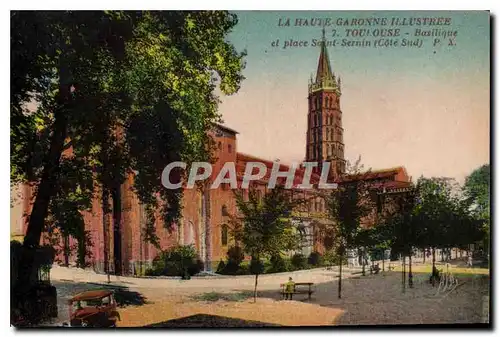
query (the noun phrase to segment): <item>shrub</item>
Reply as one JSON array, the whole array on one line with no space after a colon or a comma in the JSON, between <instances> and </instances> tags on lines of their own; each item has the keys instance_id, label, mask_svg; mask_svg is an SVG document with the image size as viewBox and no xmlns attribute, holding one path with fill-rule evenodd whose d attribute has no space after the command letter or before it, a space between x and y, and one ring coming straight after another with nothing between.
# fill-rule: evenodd
<instances>
[{"instance_id":1,"label":"shrub","mask_svg":"<svg viewBox=\"0 0 500 337\"><path fill-rule=\"evenodd\" d=\"M267 272L274 273L285 272L289 270L288 266L284 259L279 255L276 255L271 257L270 262L270 267Z\"/></svg>"},{"instance_id":2,"label":"shrub","mask_svg":"<svg viewBox=\"0 0 500 337\"><path fill-rule=\"evenodd\" d=\"M188 273L190 276L198 274L199 272L203 271L204 267L204 263L198 257L195 262L195 263L190 264L187 269Z\"/></svg>"},{"instance_id":3,"label":"shrub","mask_svg":"<svg viewBox=\"0 0 500 337\"><path fill-rule=\"evenodd\" d=\"M241 264L244 259L244 255L243 251L240 247L236 246L235 246L228 248L227 255L228 259L227 263L224 269L220 271L223 274L229 275L233 275L237 274Z\"/></svg>"},{"instance_id":4,"label":"shrub","mask_svg":"<svg viewBox=\"0 0 500 337\"><path fill-rule=\"evenodd\" d=\"M226 263L225 265L224 261L221 260L218 265L216 271L218 273L222 273L226 267Z\"/></svg>"},{"instance_id":5,"label":"shrub","mask_svg":"<svg viewBox=\"0 0 500 337\"><path fill-rule=\"evenodd\" d=\"M326 251L322 258L323 262L323 264L326 264L330 266L335 266L339 264L339 256L335 250L333 249ZM347 256L345 253L343 259L343 264L347 264Z\"/></svg>"},{"instance_id":6,"label":"shrub","mask_svg":"<svg viewBox=\"0 0 500 337\"><path fill-rule=\"evenodd\" d=\"M292 255L291 262L291 263L295 270L302 269L306 269L307 267L307 263L306 259L303 254L299 253Z\"/></svg>"},{"instance_id":7,"label":"shrub","mask_svg":"<svg viewBox=\"0 0 500 337\"><path fill-rule=\"evenodd\" d=\"M196 274L203 269L203 262L199 259L193 246L178 246L166 251L161 252L153 261L153 266L146 271L146 275L155 276L163 275L170 276L181 276L185 278Z\"/></svg>"},{"instance_id":8,"label":"shrub","mask_svg":"<svg viewBox=\"0 0 500 337\"><path fill-rule=\"evenodd\" d=\"M227 252L228 262L231 261L235 263L236 265L240 265L243 260L244 260L244 256L243 249L240 247L237 246L233 246L229 248Z\"/></svg>"},{"instance_id":9,"label":"shrub","mask_svg":"<svg viewBox=\"0 0 500 337\"><path fill-rule=\"evenodd\" d=\"M243 262L242 262L237 270L234 274L235 275L251 275L250 269L250 265L249 262L245 261Z\"/></svg>"},{"instance_id":10,"label":"shrub","mask_svg":"<svg viewBox=\"0 0 500 337\"><path fill-rule=\"evenodd\" d=\"M249 268L250 272L255 275L256 274L263 274L264 272L264 265L262 261L253 257L252 257Z\"/></svg>"},{"instance_id":11,"label":"shrub","mask_svg":"<svg viewBox=\"0 0 500 337\"><path fill-rule=\"evenodd\" d=\"M320 253L316 252L313 252L309 255L308 260L308 264L314 266L320 266L322 263L322 257Z\"/></svg>"}]
</instances>

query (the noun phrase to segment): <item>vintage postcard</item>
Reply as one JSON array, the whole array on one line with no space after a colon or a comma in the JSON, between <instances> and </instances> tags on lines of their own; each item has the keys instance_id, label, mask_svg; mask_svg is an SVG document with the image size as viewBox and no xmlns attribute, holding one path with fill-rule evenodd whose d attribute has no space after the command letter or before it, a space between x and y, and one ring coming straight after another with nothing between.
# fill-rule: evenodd
<instances>
[{"instance_id":1,"label":"vintage postcard","mask_svg":"<svg viewBox=\"0 0 500 337\"><path fill-rule=\"evenodd\" d=\"M416 326L465 324L475 327L490 327L490 13L486 11L11 11L10 111L11 173L10 237L11 295L11 325L17 327L112 328L382 326L408 324Z\"/></svg>"}]
</instances>

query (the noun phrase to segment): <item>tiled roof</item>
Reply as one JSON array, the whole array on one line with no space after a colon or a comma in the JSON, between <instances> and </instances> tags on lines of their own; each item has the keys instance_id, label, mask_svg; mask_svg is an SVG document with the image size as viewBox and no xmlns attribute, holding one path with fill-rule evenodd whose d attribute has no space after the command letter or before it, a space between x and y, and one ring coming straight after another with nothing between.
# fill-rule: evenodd
<instances>
[{"instance_id":1,"label":"tiled roof","mask_svg":"<svg viewBox=\"0 0 500 337\"><path fill-rule=\"evenodd\" d=\"M372 170L354 175L347 175L340 180L346 182L348 181L363 180L369 180L393 178L397 181L407 181L409 180L404 167L398 165L398 167L376 170Z\"/></svg>"},{"instance_id":2,"label":"tiled roof","mask_svg":"<svg viewBox=\"0 0 500 337\"><path fill-rule=\"evenodd\" d=\"M216 123L218 124L215 124L217 128L221 128L219 129L226 131L230 133L237 134L239 134L239 132L224 125L220 124Z\"/></svg>"},{"instance_id":3,"label":"tiled roof","mask_svg":"<svg viewBox=\"0 0 500 337\"><path fill-rule=\"evenodd\" d=\"M237 155L236 171L238 178L242 178L245 171L247 161L248 162L259 162L264 164L267 168L266 174L261 181L265 182L269 181L271 172L274 162L274 161L264 159L254 156L238 152ZM293 187L296 187L302 183L305 172L305 168L301 166L296 168ZM311 184L315 184L319 183L320 176L312 172L310 182ZM280 171L288 171L290 168L290 166L284 164L280 164ZM278 178L277 180L278 184L285 184L285 178ZM256 173L256 170L251 173Z\"/></svg>"}]
</instances>

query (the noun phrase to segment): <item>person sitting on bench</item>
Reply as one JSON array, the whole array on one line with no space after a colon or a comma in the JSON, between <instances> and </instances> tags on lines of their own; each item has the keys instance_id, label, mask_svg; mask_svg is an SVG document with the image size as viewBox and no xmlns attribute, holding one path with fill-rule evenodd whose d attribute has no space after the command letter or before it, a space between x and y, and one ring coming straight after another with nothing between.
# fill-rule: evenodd
<instances>
[{"instance_id":1,"label":"person sitting on bench","mask_svg":"<svg viewBox=\"0 0 500 337\"><path fill-rule=\"evenodd\" d=\"M285 299L288 300L288 299L292 300L292 296L294 291L295 286L295 282L292 279L292 277L289 277L289 281L285 284Z\"/></svg>"}]
</instances>

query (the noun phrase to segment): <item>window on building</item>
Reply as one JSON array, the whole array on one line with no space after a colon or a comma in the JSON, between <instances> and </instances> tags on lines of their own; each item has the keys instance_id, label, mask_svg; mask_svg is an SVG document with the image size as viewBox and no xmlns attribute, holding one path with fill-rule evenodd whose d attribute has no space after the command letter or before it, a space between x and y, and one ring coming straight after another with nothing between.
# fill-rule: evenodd
<instances>
[{"instance_id":1,"label":"window on building","mask_svg":"<svg viewBox=\"0 0 500 337\"><path fill-rule=\"evenodd\" d=\"M232 146L230 143L228 146L228 152L231 153L232 153Z\"/></svg>"},{"instance_id":2,"label":"window on building","mask_svg":"<svg viewBox=\"0 0 500 337\"><path fill-rule=\"evenodd\" d=\"M229 214L227 208L227 206L225 205L223 205L221 210L222 216L228 216Z\"/></svg>"},{"instance_id":3,"label":"window on building","mask_svg":"<svg viewBox=\"0 0 500 337\"><path fill-rule=\"evenodd\" d=\"M223 246L227 246L228 242L228 229L227 225L223 224L221 228L221 242Z\"/></svg>"},{"instance_id":4,"label":"window on building","mask_svg":"<svg viewBox=\"0 0 500 337\"><path fill-rule=\"evenodd\" d=\"M256 197L259 202L262 200L262 191L260 190L256 190Z\"/></svg>"}]
</instances>

